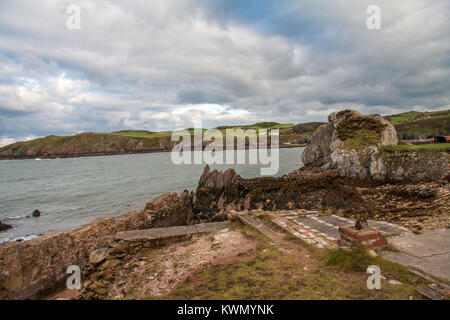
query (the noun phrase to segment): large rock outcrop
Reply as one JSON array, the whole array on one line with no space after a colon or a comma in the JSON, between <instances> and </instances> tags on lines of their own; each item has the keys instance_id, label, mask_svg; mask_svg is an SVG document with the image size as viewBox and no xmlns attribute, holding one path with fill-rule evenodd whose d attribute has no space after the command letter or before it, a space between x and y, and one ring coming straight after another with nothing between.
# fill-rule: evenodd
<instances>
[{"instance_id":1,"label":"large rock outcrop","mask_svg":"<svg viewBox=\"0 0 450 320\"><path fill-rule=\"evenodd\" d=\"M439 180L447 174L446 154L419 152L386 152L380 147L398 145L398 139L394 126L381 116L373 115L365 116L354 110L345 110L330 114L328 118L329 123L318 128L312 137L311 141L305 149L302 155L302 160L306 168L316 167L321 171L336 169L341 177L365 179L370 178L377 181L409 181L413 182Z\"/></svg>"}]
</instances>

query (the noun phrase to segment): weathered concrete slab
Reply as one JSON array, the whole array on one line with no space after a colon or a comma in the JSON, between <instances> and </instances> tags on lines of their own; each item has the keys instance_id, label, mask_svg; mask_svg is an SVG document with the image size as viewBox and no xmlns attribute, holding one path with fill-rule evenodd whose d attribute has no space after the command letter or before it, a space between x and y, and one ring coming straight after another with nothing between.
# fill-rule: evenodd
<instances>
[{"instance_id":1,"label":"weathered concrete slab","mask_svg":"<svg viewBox=\"0 0 450 320\"><path fill-rule=\"evenodd\" d=\"M284 235L268 227L264 222L257 218L249 214L238 214L238 219L243 223L252 227L256 229L269 238L269 239L274 240L279 237Z\"/></svg>"},{"instance_id":2,"label":"weathered concrete slab","mask_svg":"<svg viewBox=\"0 0 450 320\"><path fill-rule=\"evenodd\" d=\"M179 226L164 228L159 228L140 230L135 230L119 232L115 235L115 239L118 240L136 241L141 240L149 240L162 239L202 233L206 233L218 231L226 227L229 221L224 222L217 222L200 224L189 226Z\"/></svg>"},{"instance_id":3,"label":"weathered concrete slab","mask_svg":"<svg viewBox=\"0 0 450 320\"><path fill-rule=\"evenodd\" d=\"M324 237L336 240L340 239L338 229L340 226L355 225L355 220L334 215L318 216L320 215L306 215L304 216L299 216L293 219L296 223L305 228ZM369 220L368 223L370 227L377 227L385 236L400 235L413 235L410 231L402 227L386 222Z\"/></svg>"},{"instance_id":4,"label":"weathered concrete slab","mask_svg":"<svg viewBox=\"0 0 450 320\"><path fill-rule=\"evenodd\" d=\"M386 259L400 264L410 266L436 277L450 281L450 229L442 229L440 230L434 230L426 232L420 235L393 237L388 240L392 246L401 251L397 252L386 252L382 254Z\"/></svg>"},{"instance_id":5,"label":"weathered concrete slab","mask_svg":"<svg viewBox=\"0 0 450 320\"><path fill-rule=\"evenodd\" d=\"M277 217L272 220L285 230L303 241L314 246L318 248L330 248L335 246L334 239L328 237L324 234L320 233L316 230L308 228L301 224L296 222L291 219L287 219L283 217Z\"/></svg>"},{"instance_id":6,"label":"weathered concrete slab","mask_svg":"<svg viewBox=\"0 0 450 320\"><path fill-rule=\"evenodd\" d=\"M390 238L390 242L395 248L412 256L419 257L426 257L430 256L443 254L450 253L450 229L441 229L429 231L419 235L404 236L394 237Z\"/></svg>"},{"instance_id":7,"label":"weathered concrete slab","mask_svg":"<svg viewBox=\"0 0 450 320\"><path fill-rule=\"evenodd\" d=\"M432 300L443 300L444 297L438 292L427 286L421 286L416 289L416 291Z\"/></svg>"},{"instance_id":8,"label":"weathered concrete slab","mask_svg":"<svg viewBox=\"0 0 450 320\"><path fill-rule=\"evenodd\" d=\"M387 260L407 266L413 267L418 269L433 276L444 279L450 282L450 253L427 257L423 257L421 258L409 255L403 252L390 252L383 252L382 255Z\"/></svg>"}]
</instances>

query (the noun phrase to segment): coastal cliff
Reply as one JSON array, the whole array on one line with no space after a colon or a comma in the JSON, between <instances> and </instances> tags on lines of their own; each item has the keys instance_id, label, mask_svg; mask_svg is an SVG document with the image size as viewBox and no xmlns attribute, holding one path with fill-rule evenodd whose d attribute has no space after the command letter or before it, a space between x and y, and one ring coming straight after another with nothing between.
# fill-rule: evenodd
<instances>
[{"instance_id":1,"label":"coastal cliff","mask_svg":"<svg viewBox=\"0 0 450 320\"><path fill-rule=\"evenodd\" d=\"M55 136L53 135L29 141L19 142L0 148L0 160L11 159L61 158L95 156L125 154L136 153L169 152L175 146L176 142L171 141L171 131L155 132L140 130L129 130L109 133L85 133L69 136ZM322 123L316 122L297 124L281 124L274 122L263 122L252 125L238 126L226 126L216 128L225 134L227 129L252 129L257 131L263 129L269 130L274 129L279 129L280 148L304 146L309 140L312 134ZM192 134L194 129L187 129ZM208 144L205 140L203 146Z\"/></svg>"},{"instance_id":2,"label":"coastal cliff","mask_svg":"<svg viewBox=\"0 0 450 320\"><path fill-rule=\"evenodd\" d=\"M0 159L22 159L45 158L57 158L120 154L133 153L142 153L167 151L171 150L170 137L164 137L151 139L147 138L141 138L117 134L82 133L78 135L61 137L55 136L50 136L26 142L20 142L1 148L0 149Z\"/></svg>"}]
</instances>

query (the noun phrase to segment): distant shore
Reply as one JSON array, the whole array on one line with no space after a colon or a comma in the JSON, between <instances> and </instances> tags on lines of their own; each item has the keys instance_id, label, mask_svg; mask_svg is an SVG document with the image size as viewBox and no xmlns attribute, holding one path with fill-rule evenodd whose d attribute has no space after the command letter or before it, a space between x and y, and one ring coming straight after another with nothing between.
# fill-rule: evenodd
<instances>
[{"instance_id":1,"label":"distant shore","mask_svg":"<svg viewBox=\"0 0 450 320\"><path fill-rule=\"evenodd\" d=\"M115 155L138 154L158 153L167 152L171 152L173 149L165 148L157 148L149 150L138 150L122 151L100 152L83 153L73 154L62 154L40 155L34 155L12 156L0 156L0 160L22 160L45 159L53 159L76 158L86 157L109 156ZM281 149L288 148L294 148L305 147L307 144L282 144L277 148ZM247 145L245 149L246 150L251 149ZM272 149L269 145L267 149ZM236 146L234 150L237 150Z\"/></svg>"}]
</instances>

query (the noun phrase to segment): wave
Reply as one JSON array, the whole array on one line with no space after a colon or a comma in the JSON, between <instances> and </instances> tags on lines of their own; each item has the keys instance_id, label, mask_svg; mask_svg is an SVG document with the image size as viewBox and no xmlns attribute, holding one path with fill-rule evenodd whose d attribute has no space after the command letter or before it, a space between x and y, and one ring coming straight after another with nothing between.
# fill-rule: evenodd
<instances>
[{"instance_id":1,"label":"wave","mask_svg":"<svg viewBox=\"0 0 450 320\"><path fill-rule=\"evenodd\" d=\"M19 215L21 216L16 216L8 217L3 219L4 221L11 220L16 220L30 217L30 215Z\"/></svg>"},{"instance_id":2,"label":"wave","mask_svg":"<svg viewBox=\"0 0 450 320\"><path fill-rule=\"evenodd\" d=\"M23 236L11 238L6 238L0 239L0 243L13 242L23 242L28 241L35 238L39 236L40 235L26 235L28 236Z\"/></svg>"}]
</instances>

